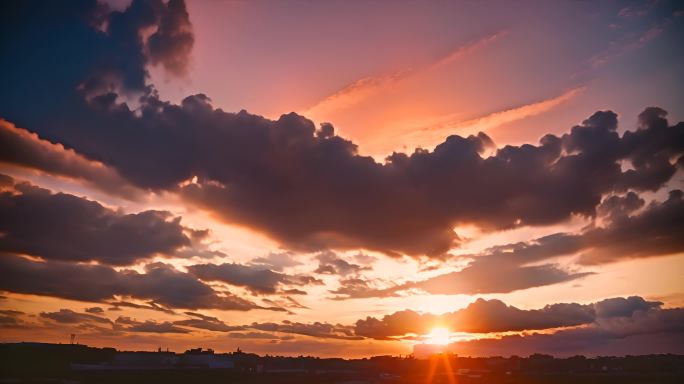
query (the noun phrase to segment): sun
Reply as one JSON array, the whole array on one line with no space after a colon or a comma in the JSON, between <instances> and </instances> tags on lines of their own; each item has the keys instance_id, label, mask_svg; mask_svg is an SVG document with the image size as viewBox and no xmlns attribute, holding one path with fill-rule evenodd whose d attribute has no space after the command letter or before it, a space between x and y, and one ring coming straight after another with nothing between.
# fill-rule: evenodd
<instances>
[{"instance_id":1,"label":"sun","mask_svg":"<svg viewBox=\"0 0 684 384\"><path fill-rule=\"evenodd\" d=\"M445 345L451 343L450 336L450 332L448 328L442 327L435 327L427 334L425 339L425 343L430 344Z\"/></svg>"}]
</instances>

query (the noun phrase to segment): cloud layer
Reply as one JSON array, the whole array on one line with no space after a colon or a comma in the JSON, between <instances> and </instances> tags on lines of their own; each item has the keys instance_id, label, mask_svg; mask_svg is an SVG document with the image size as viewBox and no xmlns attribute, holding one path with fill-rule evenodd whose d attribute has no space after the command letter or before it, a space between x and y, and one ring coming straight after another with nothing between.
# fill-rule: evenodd
<instances>
[{"instance_id":1,"label":"cloud layer","mask_svg":"<svg viewBox=\"0 0 684 384\"><path fill-rule=\"evenodd\" d=\"M422 314L408 310L397 312L379 319L371 317L357 321L355 325L355 334L378 339L386 339L390 337L400 337L410 333L425 334L436 326L447 327L455 332L480 333L488 333L535 330L580 326L616 317L630 317L637 312L659 309L662 303L653 301L647 301L640 297L631 297L627 298L613 298L586 305L574 303L561 303L548 305L540 309L526 310L507 305L498 299L489 300L479 299L463 309L442 315Z\"/></svg>"},{"instance_id":2,"label":"cloud layer","mask_svg":"<svg viewBox=\"0 0 684 384\"><path fill-rule=\"evenodd\" d=\"M593 216L603 196L628 190L654 191L670 180L681 163L684 146L684 124L669 126L663 109L648 108L640 115L640 129L620 135L617 131L617 115L608 111L598 112L563 136L546 135L538 145L507 146L496 150L488 136L451 136L431 151L419 150L410 155L394 153L383 164L357 154L357 145L336 135L329 124L317 129L311 121L293 113L273 121L243 111L234 115L213 107L205 95L188 96L178 105L161 101L147 84L148 66L158 62L174 73L184 72L194 39L188 14L182 1L135 1L124 11L107 12L95 1L76 3L68 10L29 6L28 2L10 6L4 36L18 36L6 49L8 56L25 57L23 64L4 63L1 72L10 86L0 92L0 115L90 159L102 163L140 189L177 191L189 201L212 211L225 220L258 229L292 249L365 248L391 254L442 256L460 242L455 225L469 222L487 230L558 223L574 215ZM47 64L64 72L57 84L53 73L26 70ZM75 57L69 56L68 45L77 38L84 44ZM28 159L8 159L38 166L42 163ZM132 92L141 96L133 103L126 103ZM21 55L27 47L34 47L35 55ZM40 49L64 49L58 56ZM37 24L36 33L22 33ZM33 96L43 90L48 99ZM155 31L145 38L147 29Z\"/></svg>"},{"instance_id":3,"label":"cloud layer","mask_svg":"<svg viewBox=\"0 0 684 384\"><path fill-rule=\"evenodd\" d=\"M148 259L156 255L169 256L173 255L182 248L189 247L206 236L205 232L192 230L181 225L180 218L174 218L169 212L159 211L146 211L134 214L127 214L107 208L97 202L63 193L54 194L50 191L25 183L18 183L13 191L0 192L0 231L3 235L0 239L0 250L5 252L26 254L50 260L79 261L97 261L101 263L113 265L129 265L143 259Z\"/></svg>"},{"instance_id":4,"label":"cloud layer","mask_svg":"<svg viewBox=\"0 0 684 384\"><path fill-rule=\"evenodd\" d=\"M262 308L254 303L230 294L219 293L208 285L201 282L191 275L177 270L171 266L160 263L147 264L144 274L131 270L118 271L108 266L100 265L77 264L68 262L56 261L39 262L8 254L2 254L0 258L0 290L18 293L41 295L91 302L104 302L115 300L117 296L130 297L142 300L148 300L165 307L190 309L207 308L230 310L246 310Z\"/></svg>"}]
</instances>

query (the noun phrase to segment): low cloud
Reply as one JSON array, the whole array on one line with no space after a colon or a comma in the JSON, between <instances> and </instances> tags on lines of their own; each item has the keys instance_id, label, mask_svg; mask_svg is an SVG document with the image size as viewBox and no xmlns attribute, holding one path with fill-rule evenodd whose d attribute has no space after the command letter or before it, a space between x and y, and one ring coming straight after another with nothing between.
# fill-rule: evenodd
<instances>
[{"instance_id":1,"label":"low cloud","mask_svg":"<svg viewBox=\"0 0 684 384\"><path fill-rule=\"evenodd\" d=\"M25 323L21 318L22 315L24 315L24 312L15 310L2 309L0 312L0 328L20 327Z\"/></svg>"},{"instance_id":2,"label":"low cloud","mask_svg":"<svg viewBox=\"0 0 684 384\"><path fill-rule=\"evenodd\" d=\"M321 281L310 276L300 275L290 275L273 271L257 266L244 265L233 263L225 263L223 264L197 264L187 267L188 271L204 281L218 281L237 286L244 287L253 292L259 294L273 294L281 292L282 286L302 286L322 284Z\"/></svg>"},{"instance_id":3,"label":"low cloud","mask_svg":"<svg viewBox=\"0 0 684 384\"><path fill-rule=\"evenodd\" d=\"M335 291L337 300L376 297L389 297L410 289L419 289L431 294L476 294L503 293L566 282L592 275L592 271L578 271L560 267L555 264L542 262L561 256L579 255L578 260L580 265L588 266L629 259L662 256L684 252L684 240L680 234L684 231L684 193L679 190L672 190L665 201L654 201L645 206L645 201L634 192L606 197L598 206L595 223L577 233L556 233L529 241L494 246L478 254L467 254L460 257L473 260L461 270L443 274L420 281L412 281L384 288L373 287L365 280L356 278L342 280L340 288Z\"/></svg>"},{"instance_id":4,"label":"low cloud","mask_svg":"<svg viewBox=\"0 0 684 384\"><path fill-rule=\"evenodd\" d=\"M256 258L251 260L250 264L257 266L261 266L281 273L284 269L301 265L303 263L296 259L294 252L284 251L281 252L272 252L265 256Z\"/></svg>"},{"instance_id":5,"label":"low cloud","mask_svg":"<svg viewBox=\"0 0 684 384\"><path fill-rule=\"evenodd\" d=\"M88 313L81 313L68 309L61 309L56 312L41 312L39 317L52 320L58 323L65 324L77 324L85 322L92 322L104 324L112 324L112 321L109 319L104 317L98 316Z\"/></svg>"},{"instance_id":6,"label":"low cloud","mask_svg":"<svg viewBox=\"0 0 684 384\"><path fill-rule=\"evenodd\" d=\"M115 265L129 265L141 260L158 255L166 256L171 255L182 248L192 246L193 239L200 238L204 233L181 226L179 217L174 217L168 212L151 210L133 214L125 214L120 211L109 209L96 202L65 193L56 193L24 183L14 185L14 191L0 192L0 231L3 235L0 239L0 250L13 253L27 254L49 260L80 261L97 261L101 263Z\"/></svg>"},{"instance_id":7,"label":"low cloud","mask_svg":"<svg viewBox=\"0 0 684 384\"><path fill-rule=\"evenodd\" d=\"M354 334L353 327L338 324L322 323L323 322L306 323L292 322L286 320L280 323L253 323L248 327L258 330L272 332L278 332L296 334L314 337L334 339L355 340L360 340L364 338Z\"/></svg>"},{"instance_id":8,"label":"low cloud","mask_svg":"<svg viewBox=\"0 0 684 384\"><path fill-rule=\"evenodd\" d=\"M72 149L68 149L60 144L55 144L39 138L37 134L16 127L11 123L0 118L0 162L38 170L46 173L84 181L86 183L107 193L122 196L129 199L134 199L141 195L143 191L134 187L123 178L113 169L100 162L92 161L77 153Z\"/></svg>"},{"instance_id":9,"label":"low cloud","mask_svg":"<svg viewBox=\"0 0 684 384\"><path fill-rule=\"evenodd\" d=\"M534 353L545 353L559 356L584 355L588 356L603 355L613 355L669 353L680 354L684 353L684 308L656 309L635 311L631 315L598 320L589 326L558 331L550 334L532 333L474 340L451 344L449 350L464 356L527 355Z\"/></svg>"},{"instance_id":10,"label":"low cloud","mask_svg":"<svg viewBox=\"0 0 684 384\"><path fill-rule=\"evenodd\" d=\"M275 340L280 339L280 337L271 333L259 332L245 332L247 333L239 332L234 332L227 335L227 337L231 338L244 339L258 339Z\"/></svg>"},{"instance_id":11,"label":"low cloud","mask_svg":"<svg viewBox=\"0 0 684 384\"><path fill-rule=\"evenodd\" d=\"M319 266L314 272L320 274L325 274L345 276L353 274L356 275L362 271L371 269L371 268L351 263L345 260L332 251L325 251L320 253L316 256L316 260L318 260Z\"/></svg>"},{"instance_id":12,"label":"low cloud","mask_svg":"<svg viewBox=\"0 0 684 384\"><path fill-rule=\"evenodd\" d=\"M148 320L143 322L127 317L118 317L114 323L114 328L119 331L150 333L162 333L181 334L190 333L190 330L177 326L170 322L157 322L152 320Z\"/></svg>"},{"instance_id":13,"label":"low cloud","mask_svg":"<svg viewBox=\"0 0 684 384\"><path fill-rule=\"evenodd\" d=\"M460 310L439 315L429 314L422 314L409 310L397 312L379 319L372 317L357 321L355 325L355 334L376 339L385 339L402 336L410 333L423 334L428 333L434 326L444 326L455 332L488 333L552 329L592 324L596 322L617 321L612 318L631 317L637 313L653 310L660 310L662 303L644 300L640 297L608 299L591 304L563 303L548 305L540 309L525 310L510 306L498 300L489 300L479 299Z\"/></svg>"},{"instance_id":14,"label":"low cloud","mask_svg":"<svg viewBox=\"0 0 684 384\"><path fill-rule=\"evenodd\" d=\"M227 293L219 293L206 284L196 279L193 275L179 271L169 265L158 263L149 264L145 268L145 274L130 270L118 271L108 266L100 265L77 264L58 261L39 262L4 253L0 258L0 290L18 293L42 295L89 302L110 302L117 296L130 297L142 300L150 300L164 307L194 309L205 308L242 311L263 308L254 303Z\"/></svg>"}]
</instances>

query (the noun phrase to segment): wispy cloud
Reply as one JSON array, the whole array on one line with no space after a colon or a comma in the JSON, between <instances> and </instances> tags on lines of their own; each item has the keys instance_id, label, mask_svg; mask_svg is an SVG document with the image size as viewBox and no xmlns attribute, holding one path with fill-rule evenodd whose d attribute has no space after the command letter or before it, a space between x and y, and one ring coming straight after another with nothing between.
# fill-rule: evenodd
<instances>
[{"instance_id":1,"label":"wispy cloud","mask_svg":"<svg viewBox=\"0 0 684 384\"><path fill-rule=\"evenodd\" d=\"M665 23L651 27L635 39L619 45L613 46L589 59L589 64L590 68L595 70L604 66L615 59L628 53L642 48L652 41L659 37L666 29L669 23L670 22L665 22Z\"/></svg>"},{"instance_id":2,"label":"wispy cloud","mask_svg":"<svg viewBox=\"0 0 684 384\"><path fill-rule=\"evenodd\" d=\"M428 148L442 142L444 137L455 134L464 135L480 132L485 132L501 125L544 113L576 97L584 91L586 87L582 86L567 91L557 96L532 103L497 111L470 119L460 119L461 114L452 114L430 117L410 123L414 127L419 127L406 133L402 141Z\"/></svg>"},{"instance_id":3,"label":"wispy cloud","mask_svg":"<svg viewBox=\"0 0 684 384\"><path fill-rule=\"evenodd\" d=\"M415 69L408 69L372 76L365 77L355 81L321 100L306 110L301 112L304 116L319 116L334 111L351 107L401 82L419 75L451 64L460 60L489 45L509 33L506 31L500 31L485 37L469 42L453 51L447 55L425 66Z\"/></svg>"}]
</instances>

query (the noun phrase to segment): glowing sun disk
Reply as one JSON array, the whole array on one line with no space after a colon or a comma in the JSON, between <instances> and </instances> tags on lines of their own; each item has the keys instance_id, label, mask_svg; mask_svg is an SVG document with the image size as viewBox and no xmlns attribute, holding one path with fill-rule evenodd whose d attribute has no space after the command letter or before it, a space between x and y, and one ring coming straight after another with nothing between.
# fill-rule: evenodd
<instances>
[{"instance_id":1,"label":"glowing sun disk","mask_svg":"<svg viewBox=\"0 0 684 384\"><path fill-rule=\"evenodd\" d=\"M447 328L441 327L434 327L426 336L425 342L429 344L445 345L450 343L450 332Z\"/></svg>"}]
</instances>

